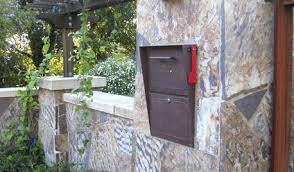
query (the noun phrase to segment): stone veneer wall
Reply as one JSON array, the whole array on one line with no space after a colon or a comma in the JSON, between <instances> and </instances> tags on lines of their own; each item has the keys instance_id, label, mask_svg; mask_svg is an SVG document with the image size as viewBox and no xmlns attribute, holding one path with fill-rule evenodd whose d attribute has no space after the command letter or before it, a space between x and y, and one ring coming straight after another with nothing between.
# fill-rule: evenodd
<instances>
[{"instance_id":1,"label":"stone veneer wall","mask_svg":"<svg viewBox=\"0 0 294 172\"><path fill-rule=\"evenodd\" d=\"M273 19L274 12L273 3L262 0L219 0L215 1L197 0L137 0L137 45L175 44L188 43L195 43L199 46L198 79L196 93L197 97L196 104L196 132L195 139L196 145L193 149L160 139L150 136L142 75L140 71L140 59L138 58L138 70L136 83L135 114L141 119L134 122L137 154L140 157L135 157L135 171L175 171L268 171L270 163L271 131L272 127L271 118L272 102L271 87L273 75L273 48L274 24Z\"/></svg>"},{"instance_id":2,"label":"stone veneer wall","mask_svg":"<svg viewBox=\"0 0 294 172\"><path fill-rule=\"evenodd\" d=\"M77 165L72 169L74 171L85 171L85 169L90 169L94 171L134 171L133 167L134 149L134 133L133 120L121 117L114 116L113 114L109 114L97 111L91 110L87 121L83 120L81 114L75 111L76 106L71 104L66 104L69 148L69 160ZM86 140L90 141L85 148L83 142ZM84 153L79 152L83 149L85 149ZM88 128L85 124L90 124Z\"/></svg>"},{"instance_id":3,"label":"stone veneer wall","mask_svg":"<svg viewBox=\"0 0 294 172\"><path fill-rule=\"evenodd\" d=\"M17 126L18 124L21 111L18 94L17 95L17 91L23 90L25 88L19 87L20 88L14 87L16 88L0 88L0 138L1 140L1 135L5 130L7 127L8 122L12 122ZM38 114L39 110L37 109L33 111L32 111L29 118L30 125L32 126L34 132L37 134L37 124ZM37 94L36 91L35 94Z\"/></svg>"},{"instance_id":4,"label":"stone veneer wall","mask_svg":"<svg viewBox=\"0 0 294 172\"><path fill-rule=\"evenodd\" d=\"M5 129L8 121L12 121L17 122L20 114L20 107L18 101L18 99L14 97L1 97L0 100L0 134L2 133L1 130Z\"/></svg>"},{"instance_id":5,"label":"stone veneer wall","mask_svg":"<svg viewBox=\"0 0 294 172\"><path fill-rule=\"evenodd\" d=\"M58 91L54 91L40 88L39 93L39 99L40 109L38 123L38 130L40 138L45 154L45 160L47 164L51 164L55 162L60 159L67 160L68 156L67 126L66 123L66 112L65 105L62 98L64 90Z\"/></svg>"}]
</instances>

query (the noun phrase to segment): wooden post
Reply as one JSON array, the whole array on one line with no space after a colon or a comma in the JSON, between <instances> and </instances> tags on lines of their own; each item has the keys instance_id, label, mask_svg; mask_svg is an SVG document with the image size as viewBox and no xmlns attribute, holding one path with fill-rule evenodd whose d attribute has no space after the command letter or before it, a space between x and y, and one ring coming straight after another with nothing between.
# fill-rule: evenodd
<instances>
[{"instance_id":1,"label":"wooden post","mask_svg":"<svg viewBox=\"0 0 294 172\"><path fill-rule=\"evenodd\" d=\"M272 155L273 153L272 162L272 168L273 172L288 172L289 154L290 140L291 118L291 114L292 78L292 48L293 26L292 14L293 0L291 4L289 0L275 0L275 60L274 89L274 113L273 128Z\"/></svg>"},{"instance_id":2,"label":"wooden post","mask_svg":"<svg viewBox=\"0 0 294 172\"><path fill-rule=\"evenodd\" d=\"M73 60L72 62L71 58L73 51L73 38L68 34L72 31L69 29L63 29L63 54L64 58L63 63L64 61L64 77L72 77L73 75Z\"/></svg>"}]
</instances>

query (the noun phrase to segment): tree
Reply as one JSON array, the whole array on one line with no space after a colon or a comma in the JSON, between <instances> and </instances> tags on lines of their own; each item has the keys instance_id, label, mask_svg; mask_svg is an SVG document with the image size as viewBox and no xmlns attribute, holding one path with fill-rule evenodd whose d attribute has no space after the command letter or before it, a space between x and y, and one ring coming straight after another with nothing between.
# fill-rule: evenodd
<instances>
[{"instance_id":1,"label":"tree","mask_svg":"<svg viewBox=\"0 0 294 172\"><path fill-rule=\"evenodd\" d=\"M136 1L131 1L133 2L124 3L114 6L103 9L99 9L93 12L94 17L98 19L96 23L92 23L91 27L92 31L91 35L92 41L91 45L96 54L98 58L105 58L111 56L116 53L120 53L124 56L129 54L129 56L133 54L135 50L136 38Z\"/></svg>"}]
</instances>

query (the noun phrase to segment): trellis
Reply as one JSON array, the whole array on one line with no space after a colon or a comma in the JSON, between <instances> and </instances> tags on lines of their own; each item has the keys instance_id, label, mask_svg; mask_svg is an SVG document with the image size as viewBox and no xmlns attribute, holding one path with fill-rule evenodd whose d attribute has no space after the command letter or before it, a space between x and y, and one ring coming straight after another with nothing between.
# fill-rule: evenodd
<instances>
[{"instance_id":1,"label":"trellis","mask_svg":"<svg viewBox=\"0 0 294 172\"><path fill-rule=\"evenodd\" d=\"M81 23L80 18L78 14L81 13L82 9L86 9L90 11L107 7L113 5L130 1L133 0L87 0L84 5L83 0L35 0L27 5L30 6L28 7L41 9L38 18L48 22L56 28L63 30L63 45L64 67L64 76L69 77L73 76L73 63L70 59L71 55L73 51L73 39L69 34L72 30L80 28Z\"/></svg>"}]
</instances>

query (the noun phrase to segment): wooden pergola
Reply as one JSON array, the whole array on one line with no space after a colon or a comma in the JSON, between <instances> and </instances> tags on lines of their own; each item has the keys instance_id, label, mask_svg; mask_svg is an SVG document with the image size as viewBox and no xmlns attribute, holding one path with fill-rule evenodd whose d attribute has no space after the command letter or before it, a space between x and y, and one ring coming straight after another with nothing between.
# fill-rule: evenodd
<instances>
[{"instance_id":1,"label":"wooden pergola","mask_svg":"<svg viewBox=\"0 0 294 172\"><path fill-rule=\"evenodd\" d=\"M69 34L72 30L80 28L81 23L80 18L78 15L83 9L87 9L88 11L92 11L98 9L121 3L127 2L133 0L85 0L86 4L83 4L84 0L35 0L27 6L34 8L39 8L42 12L38 16L39 19L44 20L48 22L56 28L63 30L63 45L64 67L64 77L73 77L73 63L70 59L71 55L73 51L73 39Z\"/></svg>"},{"instance_id":2,"label":"wooden pergola","mask_svg":"<svg viewBox=\"0 0 294 172\"><path fill-rule=\"evenodd\" d=\"M274 93L274 114L273 125L272 156L272 172L288 172L289 158L290 138L291 120L292 102L291 98L292 94L292 56L293 26L293 14L294 0L275 0L275 56Z\"/></svg>"}]
</instances>

